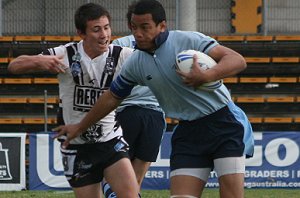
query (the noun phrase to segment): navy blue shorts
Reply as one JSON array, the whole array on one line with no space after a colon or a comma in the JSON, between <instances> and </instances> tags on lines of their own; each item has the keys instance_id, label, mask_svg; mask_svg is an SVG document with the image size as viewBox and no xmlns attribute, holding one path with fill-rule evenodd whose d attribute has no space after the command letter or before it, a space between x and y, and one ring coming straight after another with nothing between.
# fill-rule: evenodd
<instances>
[{"instance_id":1,"label":"navy blue shorts","mask_svg":"<svg viewBox=\"0 0 300 198\"><path fill-rule=\"evenodd\" d=\"M64 173L71 187L79 187L102 182L104 169L108 167L123 158L129 158L128 152L129 148L128 145L122 137L117 137L113 139L106 142L100 143L89 144L75 145L69 145L66 150L61 147L62 160L64 168Z\"/></svg>"},{"instance_id":2,"label":"navy blue shorts","mask_svg":"<svg viewBox=\"0 0 300 198\"><path fill-rule=\"evenodd\" d=\"M151 162L155 162L159 151L159 147L161 142L162 136L166 126L164 116L162 112L137 106L128 106L122 111L117 113L117 122L121 125L123 132L123 136L130 146L129 150L129 154L131 159L137 158L141 160Z\"/></svg>"},{"instance_id":3,"label":"navy blue shorts","mask_svg":"<svg viewBox=\"0 0 300 198\"><path fill-rule=\"evenodd\" d=\"M178 126L175 129L172 138L172 149L170 161L171 170L182 168L213 168L213 160L218 158L231 157L238 157L243 156L245 145L243 141L244 133L244 127L235 117L228 107L223 107L223 108L212 114L193 121L180 121Z\"/></svg>"}]
</instances>

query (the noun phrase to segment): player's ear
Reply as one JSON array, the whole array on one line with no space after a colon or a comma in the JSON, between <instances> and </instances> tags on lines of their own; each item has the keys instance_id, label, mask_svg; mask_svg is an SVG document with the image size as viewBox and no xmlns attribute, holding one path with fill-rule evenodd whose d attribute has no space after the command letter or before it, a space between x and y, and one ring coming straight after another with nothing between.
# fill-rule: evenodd
<instances>
[{"instance_id":1,"label":"player's ear","mask_svg":"<svg viewBox=\"0 0 300 198\"><path fill-rule=\"evenodd\" d=\"M77 29L76 31L78 36L83 40L85 36L85 35L81 30Z\"/></svg>"},{"instance_id":2,"label":"player's ear","mask_svg":"<svg viewBox=\"0 0 300 198\"><path fill-rule=\"evenodd\" d=\"M167 25L165 20L163 20L163 21L159 23L159 24L161 31L161 32L165 32L167 28Z\"/></svg>"},{"instance_id":3,"label":"player's ear","mask_svg":"<svg viewBox=\"0 0 300 198\"><path fill-rule=\"evenodd\" d=\"M131 30L132 29L131 24L132 23L128 23L127 25L129 30Z\"/></svg>"}]
</instances>

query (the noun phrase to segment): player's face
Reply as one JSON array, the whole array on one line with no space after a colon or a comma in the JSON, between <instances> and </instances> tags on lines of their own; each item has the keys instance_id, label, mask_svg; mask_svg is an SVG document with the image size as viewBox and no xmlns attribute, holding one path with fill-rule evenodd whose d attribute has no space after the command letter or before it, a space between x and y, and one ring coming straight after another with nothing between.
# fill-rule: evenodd
<instances>
[{"instance_id":1,"label":"player's face","mask_svg":"<svg viewBox=\"0 0 300 198\"><path fill-rule=\"evenodd\" d=\"M154 40L157 35L161 32L165 31L166 27L165 21L162 22L157 25L155 23L152 19L152 15L151 14L137 15L133 14L131 18L131 23L130 25L133 36L134 35L138 48L148 51L152 51L155 50L155 44Z\"/></svg>"},{"instance_id":2,"label":"player's face","mask_svg":"<svg viewBox=\"0 0 300 198\"><path fill-rule=\"evenodd\" d=\"M110 43L111 37L111 29L109 21L107 17L103 16L98 19L94 20L91 20L87 22L86 32L85 34L78 32L80 37L84 40L83 44L85 52L92 58L93 58L102 54L108 50L108 47Z\"/></svg>"}]
</instances>

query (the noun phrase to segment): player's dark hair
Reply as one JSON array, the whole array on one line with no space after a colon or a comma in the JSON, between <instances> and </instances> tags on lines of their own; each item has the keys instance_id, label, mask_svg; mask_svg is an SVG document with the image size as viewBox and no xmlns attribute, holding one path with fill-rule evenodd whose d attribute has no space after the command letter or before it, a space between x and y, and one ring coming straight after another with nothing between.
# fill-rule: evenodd
<instances>
[{"instance_id":1,"label":"player's dark hair","mask_svg":"<svg viewBox=\"0 0 300 198\"><path fill-rule=\"evenodd\" d=\"M133 14L138 15L151 14L152 16L152 18L156 25L163 21L166 21L166 17L165 10L160 2L159 2L155 0L139 0L136 4L132 12Z\"/></svg>"},{"instance_id":2,"label":"player's dark hair","mask_svg":"<svg viewBox=\"0 0 300 198\"><path fill-rule=\"evenodd\" d=\"M111 17L109 13L105 8L98 4L92 3L86 3L88 4L84 4L77 9L75 13L74 20L75 18L75 25L76 29L80 30L81 32L85 34L86 32L87 23L88 21L97 19L103 16L105 16L108 18L109 22L111 21Z\"/></svg>"},{"instance_id":3,"label":"player's dark hair","mask_svg":"<svg viewBox=\"0 0 300 198\"><path fill-rule=\"evenodd\" d=\"M127 23L130 24L131 20L132 13L134 12L135 7L137 3L137 1L135 1L131 2L132 3L128 6L128 10L126 15L127 19Z\"/></svg>"}]
</instances>

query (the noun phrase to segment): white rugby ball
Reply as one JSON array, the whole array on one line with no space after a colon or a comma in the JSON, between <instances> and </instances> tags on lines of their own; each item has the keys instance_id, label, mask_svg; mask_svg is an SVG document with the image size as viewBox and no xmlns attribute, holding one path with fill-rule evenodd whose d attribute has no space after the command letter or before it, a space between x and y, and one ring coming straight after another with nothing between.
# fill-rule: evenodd
<instances>
[{"instance_id":1,"label":"white rugby ball","mask_svg":"<svg viewBox=\"0 0 300 198\"><path fill-rule=\"evenodd\" d=\"M176 65L178 69L182 71L187 73L191 70L193 62L193 58L194 54L196 54L198 58L198 62L201 68L206 70L211 68L215 66L217 63L209 56L199 51L193 50L185 50L177 54L176 59ZM222 85L223 81L221 80L217 80L219 81L215 81L207 83L202 84L199 88L202 89L210 90L214 90L218 88Z\"/></svg>"}]
</instances>

